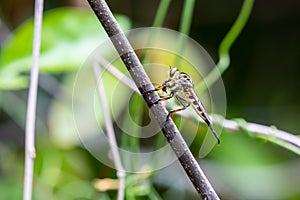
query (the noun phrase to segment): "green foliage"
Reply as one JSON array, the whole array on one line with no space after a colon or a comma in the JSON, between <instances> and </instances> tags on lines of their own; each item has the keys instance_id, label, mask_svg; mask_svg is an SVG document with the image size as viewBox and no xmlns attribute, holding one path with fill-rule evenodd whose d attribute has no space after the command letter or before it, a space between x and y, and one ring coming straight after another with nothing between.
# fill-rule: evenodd
<instances>
[{"instance_id":1,"label":"green foliage","mask_svg":"<svg viewBox=\"0 0 300 200\"><path fill-rule=\"evenodd\" d=\"M116 191L98 192L92 183L95 178L102 177L115 178L115 171L96 160L86 151L78 147L80 143L74 130L72 99L78 103L78 114L82 123L86 125L86 132L95 131L99 128L91 125L86 106L90 100L86 98L87 86L92 80L89 75L82 79L78 90L82 91L72 97L71 93L76 77L75 73L94 49L102 42L107 39L106 35L95 16L90 10L84 10L64 8L46 12L44 16L40 63L41 73L54 74L66 73L60 83L62 88L56 99L47 99L52 102L49 107L49 111L44 117L48 123L47 135L38 134L37 155L34 180L37 186L34 191L34 199L116 199ZM269 137L262 140L255 140L254 134L244 134L247 129L243 120L238 120L243 130L233 133L224 129L221 136L222 140L221 145L217 146L213 150L203 162L204 170L215 173L212 179L232 190L232 194L240 195L253 193L263 187L270 188L265 192L274 193L273 197L278 197L276 191L281 191L275 183L286 189L280 197L289 198L289 191L297 195L297 162L293 163L295 155L263 141L271 141ZM31 18L18 28L3 47L0 63L0 89L7 90L27 88L31 61L32 33L33 23ZM176 184L173 190L184 196L186 192L190 190L190 185L178 186L182 178L175 172L176 176L165 176L162 181L155 181L155 188L151 178L156 176L153 171L149 174L127 174L125 196L129 199L145 198L154 199L160 199L164 194L167 199L167 193L156 191L168 187L172 191L172 183ZM15 148L5 145L0 145L0 168L3 175L0 180L0 198L9 199L20 199L22 194L23 158ZM126 104L119 100L129 94L123 87L118 93L119 102L115 107L117 117L123 117L124 126L131 132L129 137L125 132L118 138L123 149L138 152L144 150L142 146L144 141L138 138L141 131L139 127L130 125L132 121L140 125L146 121L144 116L148 114L141 96L133 95L129 105L130 116L121 116ZM239 16L235 23L220 45L218 69L206 78L209 86L217 80L230 64L229 53L230 49L249 19L249 15L252 9L253 0L245 0ZM0 103L4 111L8 113L21 127L24 123L25 103L12 92L2 92ZM206 127L198 126L200 121L198 116L196 120L184 119L181 129L186 140L193 137L189 135L192 128L199 128L192 144L194 154L198 155L203 140ZM180 29L185 35L189 33L195 1L185 1ZM154 22L154 26L161 26L167 13L170 0L162 0ZM104 77L107 98L112 99L117 80L110 75ZM125 16L116 16L123 30L130 29L130 22ZM141 166L137 159L128 158L124 156L122 160L125 164L137 168ZM166 143L165 138L160 133L153 142L158 148ZM101 110L96 109L99 125L103 122ZM174 116L175 122L181 122L178 116ZM152 160L153 166L145 166L154 168L156 160ZM263 183L259 188L254 182ZM169 155L165 154L159 161L163 160ZM168 109L172 109L176 104L169 105ZM256 176L256 172L266 177ZM43 120L38 117L38 123Z\"/></svg>"},{"instance_id":2,"label":"green foliage","mask_svg":"<svg viewBox=\"0 0 300 200\"><path fill-rule=\"evenodd\" d=\"M248 21L253 8L254 0L244 0L240 13L236 20L220 44L219 49L219 60L217 64L217 67L206 77L206 81L202 83L200 87L200 91L202 91L206 89L206 87L210 87L216 82L229 66L230 64L230 49L232 46L234 42L241 33L241 32L246 25Z\"/></svg>"},{"instance_id":3,"label":"green foliage","mask_svg":"<svg viewBox=\"0 0 300 200\"><path fill-rule=\"evenodd\" d=\"M90 10L69 8L60 8L45 13L43 22L41 48L39 63L41 73L59 73L78 70L90 53L102 42L107 39L107 36L101 27L95 15ZM29 19L16 30L10 39L3 47L0 58L0 89L7 90L24 88L28 86L28 76L24 74L29 73L31 65L31 60L33 31L33 19ZM130 25L130 21L125 17L120 15L116 17L123 30L129 29Z\"/></svg>"}]
</instances>

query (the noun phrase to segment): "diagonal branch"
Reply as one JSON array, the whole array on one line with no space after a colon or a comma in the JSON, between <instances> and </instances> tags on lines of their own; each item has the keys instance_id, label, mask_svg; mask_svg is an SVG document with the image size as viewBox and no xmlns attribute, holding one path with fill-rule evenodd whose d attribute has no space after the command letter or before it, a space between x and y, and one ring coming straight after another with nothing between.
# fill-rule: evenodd
<instances>
[{"instance_id":1,"label":"diagonal branch","mask_svg":"<svg viewBox=\"0 0 300 200\"><path fill-rule=\"evenodd\" d=\"M126 66L139 90L143 94L144 99L150 108L161 128L163 133L186 172L198 193L204 199L220 199L217 195L201 169L179 132L177 128L172 120L165 121L168 113L164 106L160 103L152 105L152 104L160 98L155 92L146 92L154 89L154 88L149 78L145 72L142 65L121 29L106 3L104 0L88 0L88 2L98 18L107 33L120 56Z\"/></svg>"},{"instance_id":2,"label":"diagonal branch","mask_svg":"<svg viewBox=\"0 0 300 200\"><path fill-rule=\"evenodd\" d=\"M125 181L125 171L122 164L120 155L118 150L117 145L115 134L108 107L108 104L106 100L105 92L103 87L103 83L99 80L97 79L100 77L101 73L100 69L97 63L93 63L94 72L95 80L97 84L98 93L100 104L102 108L106 127L107 130L107 134L109 142L110 147L111 147L113 159L117 170L117 175L119 180L118 195L118 200L120 200L124 199Z\"/></svg>"}]
</instances>

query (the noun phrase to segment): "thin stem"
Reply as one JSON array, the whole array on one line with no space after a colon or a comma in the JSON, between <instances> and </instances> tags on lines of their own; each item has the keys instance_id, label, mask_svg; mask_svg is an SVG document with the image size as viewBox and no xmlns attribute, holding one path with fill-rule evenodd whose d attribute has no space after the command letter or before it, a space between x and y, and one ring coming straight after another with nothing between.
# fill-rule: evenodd
<instances>
[{"instance_id":1,"label":"thin stem","mask_svg":"<svg viewBox=\"0 0 300 200\"><path fill-rule=\"evenodd\" d=\"M217 195L190 151L187 145L182 137L173 121L171 119L165 122L168 113L165 107L161 103L155 104L153 103L160 99L156 92L147 92L155 89L151 82L138 58L130 44L104 0L88 0L88 2L95 13L112 42L131 75L141 94L143 94L144 99L161 127L162 131L173 150L198 193L204 199L220 199Z\"/></svg>"},{"instance_id":2,"label":"thin stem","mask_svg":"<svg viewBox=\"0 0 300 200\"><path fill-rule=\"evenodd\" d=\"M97 62L98 62L100 66L104 68L109 72L112 74L119 80L131 89L136 92L139 93L139 92L136 86L132 80L128 77L125 75L114 66L105 59L103 57L99 56L96 58L95 58Z\"/></svg>"},{"instance_id":3,"label":"thin stem","mask_svg":"<svg viewBox=\"0 0 300 200\"><path fill-rule=\"evenodd\" d=\"M185 0L184 2L183 13L181 18L180 29L179 27L180 32L184 34L189 35L191 25L192 21L193 14L195 1L193 0Z\"/></svg>"},{"instance_id":4,"label":"thin stem","mask_svg":"<svg viewBox=\"0 0 300 200\"><path fill-rule=\"evenodd\" d=\"M208 88L218 80L223 73L228 67L230 63L230 55L229 53L230 49L234 42L240 34L249 19L249 17L251 13L254 2L254 0L244 0L240 13L233 25L227 34L222 41L219 48L219 60L217 64L217 67L212 70L207 76L200 86L200 91L204 91L207 87Z\"/></svg>"},{"instance_id":5,"label":"thin stem","mask_svg":"<svg viewBox=\"0 0 300 200\"><path fill-rule=\"evenodd\" d=\"M134 83L131 79L121 72L104 58L100 56L94 59L96 60L99 65L110 73L118 79L122 81L121 82L132 90L139 94L139 92ZM136 137L128 137L128 135L124 133L125 134L122 134L121 142L122 140L121 147L124 148L130 146L131 148L134 152L138 152L139 150L139 137L138 139L139 130L136 129L138 128L131 128L132 132L130 134ZM123 160L126 167L130 161L133 167L138 162L137 158L133 159L129 159L125 158ZM142 110L142 104L135 98L134 97L134 101L135 102L131 103L139 108L134 108L140 111L141 108ZM125 120L123 127L127 130L129 129L125 127L130 125L129 124L129 117L126 117ZM137 113L133 116L135 117L137 122L137 120L141 120L141 116L140 116L142 112Z\"/></svg>"},{"instance_id":6,"label":"thin stem","mask_svg":"<svg viewBox=\"0 0 300 200\"><path fill-rule=\"evenodd\" d=\"M163 21L165 18L167 11L168 8L170 3L170 0L161 0L158 8L157 11L153 24L153 27L161 27L163 23Z\"/></svg>"},{"instance_id":7,"label":"thin stem","mask_svg":"<svg viewBox=\"0 0 300 200\"><path fill-rule=\"evenodd\" d=\"M101 73L100 68L97 63L94 63L93 66L95 79L97 83L98 94L100 102L101 107L103 112L107 134L109 142L110 148L111 149L114 162L117 171L117 175L119 180L118 196L118 200L123 200L124 198L125 182L125 171L123 167L118 149L118 146L116 140L112 122L108 107L108 102L107 104L105 92L103 86L103 84L99 78Z\"/></svg>"},{"instance_id":8,"label":"thin stem","mask_svg":"<svg viewBox=\"0 0 300 200\"><path fill-rule=\"evenodd\" d=\"M291 151L299 155L300 155L300 138L294 135L284 131L278 129L274 126L267 126L254 123L250 123L243 120L242 125L240 120L229 120L225 119L222 124L224 128L228 130L235 131L243 131L243 130L254 136L258 138L261 138L267 141L271 142Z\"/></svg>"},{"instance_id":9,"label":"thin stem","mask_svg":"<svg viewBox=\"0 0 300 200\"><path fill-rule=\"evenodd\" d=\"M184 34L189 35L190 30L191 26L194 9L195 0L185 0L182 14L181 19L179 31ZM186 41L186 38L181 37L178 42L178 47L179 47L178 51L180 55L182 53L184 49L184 45ZM180 56L176 56L174 63L175 63L175 66L180 66L181 64L181 58Z\"/></svg>"},{"instance_id":10,"label":"thin stem","mask_svg":"<svg viewBox=\"0 0 300 200\"><path fill-rule=\"evenodd\" d=\"M166 14L167 14L167 10L169 6L170 2L170 0L161 0L159 6L153 23L153 27L161 27L165 18ZM148 63L149 59L149 54L150 54L148 50L145 50L145 54L143 59L142 62L143 64ZM150 36L148 40L146 46L148 46L150 45L154 37L155 39L156 32L154 32L151 38Z\"/></svg>"},{"instance_id":11,"label":"thin stem","mask_svg":"<svg viewBox=\"0 0 300 200\"><path fill-rule=\"evenodd\" d=\"M34 165L34 160L36 155L35 150L35 142L34 138L35 132L35 122L36 112L37 92L38 85L39 63L39 57L41 38L42 23L43 9L43 0L36 0L35 3L34 29L33 44L33 53L31 75L29 90L27 112L26 120L25 151L25 162L24 185L24 189L23 200L30 200L32 196L32 185Z\"/></svg>"},{"instance_id":12,"label":"thin stem","mask_svg":"<svg viewBox=\"0 0 300 200\"><path fill-rule=\"evenodd\" d=\"M138 154L140 150L139 148L140 140L140 134L141 130L140 128L140 124L143 118L142 114L143 114L143 101L139 95L136 94L132 96L132 97L129 108L133 114L132 117L130 115L126 115L126 116L123 123L123 130L130 130L130 137L125 131L122 135L122 143L124 148L126 148L130 147L131 152L135 152L132 154L132 158L130 160L134 170L135 169L139 166L139 156ZM131 121L133 121L138 124L132 125ZM124 140L124 145L123 143Z\"/></svg>"}]
</instances>

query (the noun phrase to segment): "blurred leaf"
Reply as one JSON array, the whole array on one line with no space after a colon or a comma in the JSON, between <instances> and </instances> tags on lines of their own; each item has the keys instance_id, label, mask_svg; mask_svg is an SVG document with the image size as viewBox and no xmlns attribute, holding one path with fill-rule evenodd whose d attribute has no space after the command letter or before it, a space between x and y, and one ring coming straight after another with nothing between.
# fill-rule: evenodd
<instances>
[{"instance_id":1,"label":"blurred leaf","mask_svg":"<svg viewBox=\"0 0 300 200\"><path fill-rule=\"evenodd\" d=\"M90 53L103 41L108 38L107 37L93 12L88 10L69 8L61 8L44 13L43 29L41 45L40 66L40 71L46 73L60 73L60 72L77 70ZM18 89L27 87L28 83L28 77L23 74L29 72L31 65L31 59L33 35L33 18L27 21L17 29L12 37L3 47L0 58L0 89ZM130 28L130 22L125 16L115 16L123 30L126 30Z\"/></svg>"},{"instance_id":2,"label":"blurred leaf","mask_svg":"<svg viewBox=\"0 0 300 200\"><path fill-rule=\"evenodd\" d=\"M1 196L0 199L22 199L23 190L22 189L20 186L14 183L11 183L11 181L7 181L2 179L0 181L0 192Z\"/></svg>"},{"instance_id":3,"label":"blurred leaf","mask_svg":"<svg viewBox=\"0 0 300 200\"><path fill-rule=\"evenodd\" d=\"M101 128L104 125L103 114L96 91L96 82L92 71L87 68L82 70L77 74L69 74L63 81L64 86L62 91L52 103L49 110L49 115L48 119L49 129L52 141L57 145L64 148L71 148L75 145L79 144L83 144L87 145L86 141L94 140L102 134ZM104 84L105 94L110 107L111 115L112 119L116 120L127 104L128 106L128 100L131 94L130 89L123 84L117 79L107 72L105 72L101 78Z\"/></svg>"},{"instance_id":4,"label":"blurred leaf","mask_svg":"<svg viewBox=\"0 0 300 200\"><path fill-rule=\"evenodd\" d=\"M280 162L277 156L274 152L270 151L270 144L266 143L262 140L251 140L244 134L235 134L233 138L231 131L223 130L222 135L222 144L214 148L210 154L212 156L216 159L221 161L225 163L245 165L263 165L275 163Z\"/></svg>"},{"instance_id":5,"label":"blurred leaf","mask_svg":"<svg viewBox=\"0 0 300 200\"><path fill-rule=\"evenodd\" d=\"M20 199L22 198L22 194L23 192L21 184L19 181L23 174L23 160L18 157L18 153L17 149L14 145L10 145L2 142L0 140L0 199Z\"/></svg>"},{"instance_id":6,"label":"blurred leaf","mask_svg":"<svg viewBox=\"0 0 300 200\"><path fill-rule=\"evenodd\" d=\"M91 198L93 195L95 191L93 184L89 181L75 181L70 183L63 185L65 186L61 186L56 194L57 199L80 199Z\"/></svg>"}]
</instances>

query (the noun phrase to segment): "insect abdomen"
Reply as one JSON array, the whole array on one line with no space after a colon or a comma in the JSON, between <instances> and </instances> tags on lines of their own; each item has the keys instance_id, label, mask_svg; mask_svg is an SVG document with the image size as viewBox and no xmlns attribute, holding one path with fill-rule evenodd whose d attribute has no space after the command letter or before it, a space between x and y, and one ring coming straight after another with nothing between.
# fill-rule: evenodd
<instances>
[{"instance_id":1,"label":"insect abdomen","mask_svg":"<svg viewBox=\"0 0 300 200\"><path fill-rule=\"evenodd\" d=\"M211 124L211 122L201 102L196 100L195 99L192 103L192 105L195 110L200 117L209 125Z\"/></svg>"}]
</instances>

